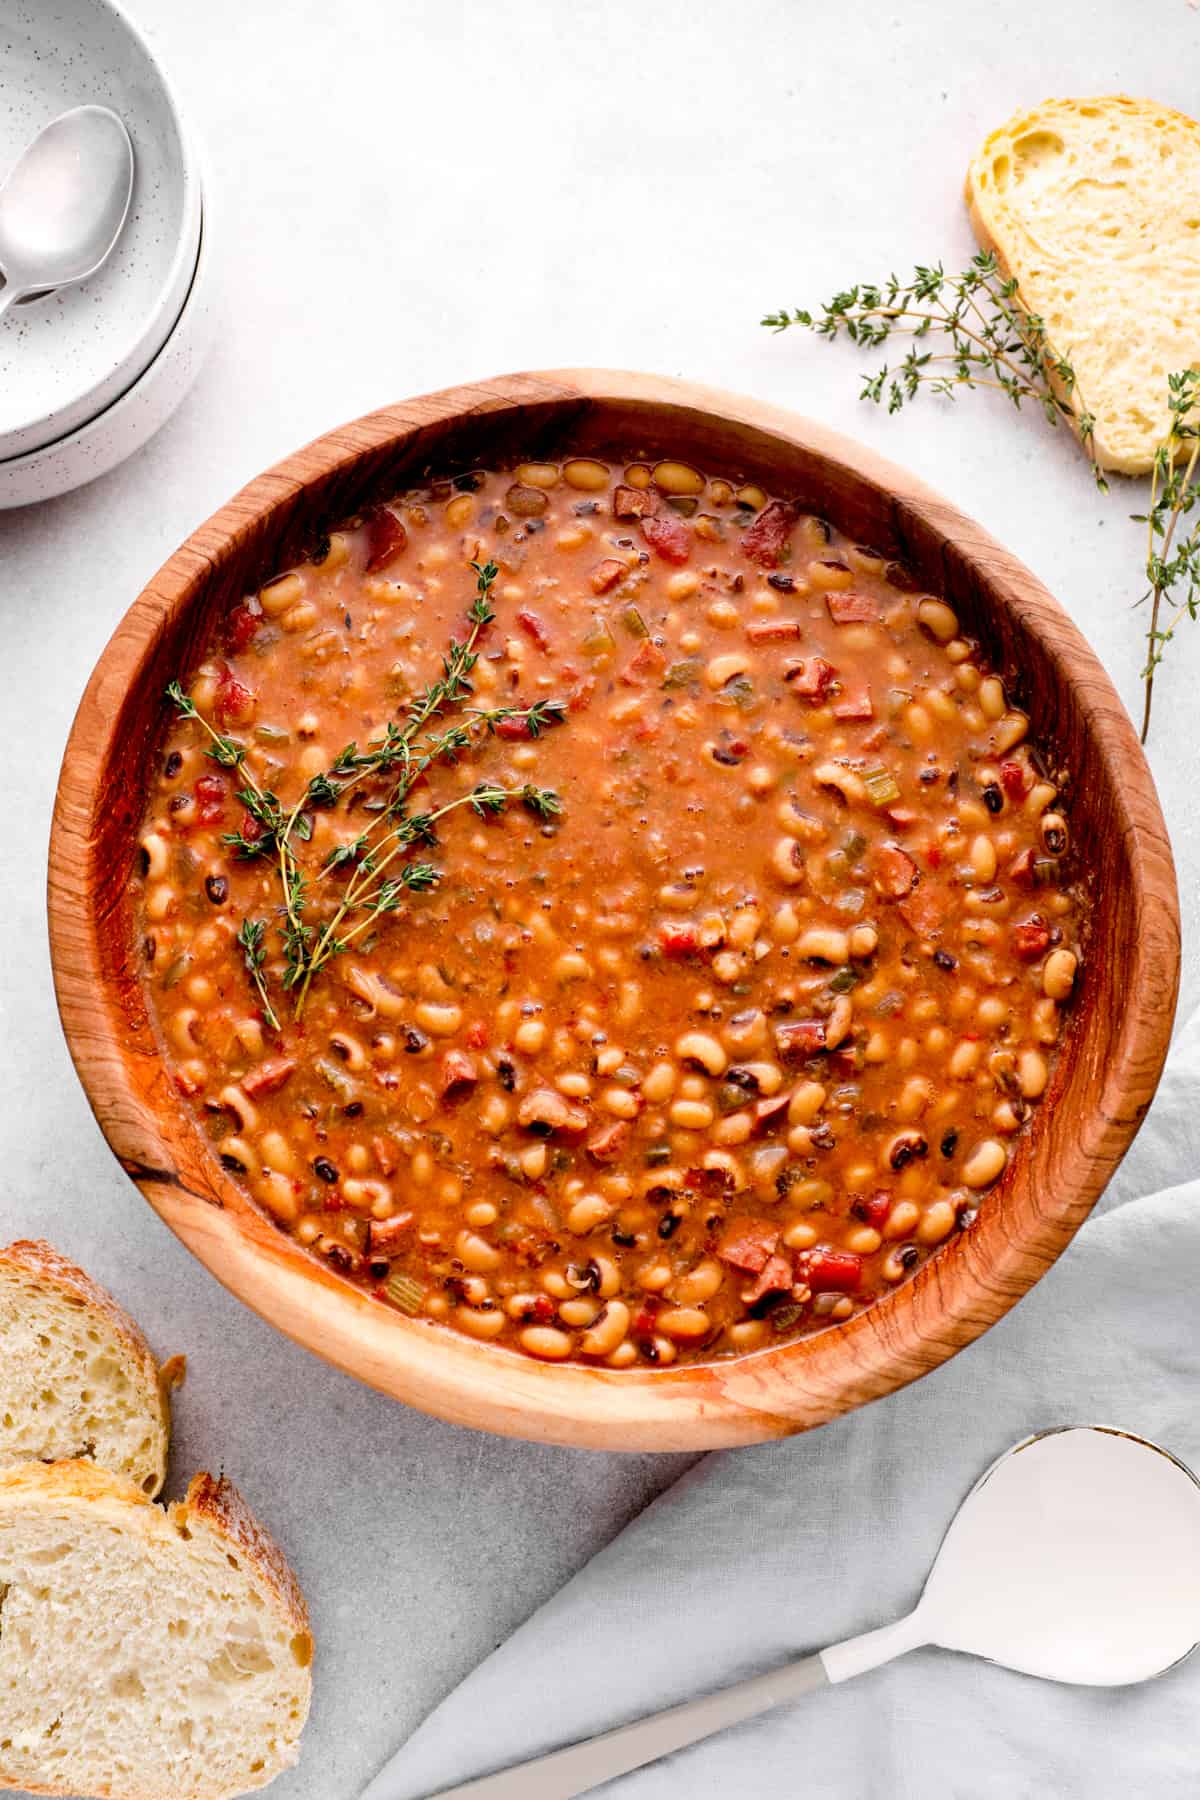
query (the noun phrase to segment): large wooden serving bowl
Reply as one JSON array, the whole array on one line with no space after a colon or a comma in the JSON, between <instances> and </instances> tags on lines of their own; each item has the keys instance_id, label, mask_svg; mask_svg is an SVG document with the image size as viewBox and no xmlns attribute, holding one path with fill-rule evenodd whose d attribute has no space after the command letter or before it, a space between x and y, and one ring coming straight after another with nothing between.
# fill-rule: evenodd
<instances>
[{"instance_id":1,"label":"large wooden serving bowl","mask_svg":"<svg viewBox=\"0 0 1200 1800\"><path fill-rule=\"evenodd\" d=\"M229 1289L294 1339L386 1393L454 1422L585 1447L678 1450L747 1443L809 1428L921 1376L975 1338L1019 1300L1064 1249L1120 1161L1153 1097L1168 1042L1179 974L1179 922L1171 853L1151 778L1129 721L1096 657L1047 591L984 531L904 472L817 425L754 401L669 380L607 371L559 371L506 377L411 400L335 430L254 481L179 548L133 604L101 658L80 705L60 773L49 870L50 939L61 1019L81 1080L116 1156L166 1222ZM403 489L431 465L444 472L509 458L552 459L566 452L681 455L713 473L737 473L820 510L855 538L898 558L954 606L1031 717L1035 735L1069 776L1069 814L1082 868L1090 870L1091 927L1067 1047L1021 1151L970 1227L871 1309L818 1335L715 1364L634 1372L547 1364L408 1319L341 1280L261 1215L223 1172L177 1097L160 1057L139 982L128 896L148 767L165 725L164 685L196 660L222 610L367 502Z\"/></svg>"}]
</instances>

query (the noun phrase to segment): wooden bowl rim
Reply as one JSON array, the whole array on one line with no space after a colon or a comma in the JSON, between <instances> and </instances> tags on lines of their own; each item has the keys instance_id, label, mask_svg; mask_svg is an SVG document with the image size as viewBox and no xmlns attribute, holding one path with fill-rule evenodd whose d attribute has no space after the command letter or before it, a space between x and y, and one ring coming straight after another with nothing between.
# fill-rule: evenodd
<instances>
[{"instance_id":1,"label":"wooden bowl rim","mask_svg":"<svg viewBox=\"0 0 1200 1800\"><path fill-rule=\"evenodd\" d=\"M1025 1293L1065 1248L1127 1149L1154 1092L1169 1041L1179 969L1179 908L1165 825L1141 747L1102 666L1072 621L1037 579L977 524L903 469L847 437L783 409L714 388L626 371L569 368L496 377L389 406L330 431L250 482L189 537L150 581L121 621L89 680L66 746L56 797L48 879L49 934L56 993L67 1043L95 1116L117 1157L167 1224L227 1288L294 1340L382 1391L446 1419L516 1436L599 1448L697 1450L761 1441L820 1424L925 1373L980 1335ZM1077 1179L1038 1197L1032 1226L1020 1236L1000 1230L985 1204L974 1226L897 1289L842 1326L727 1362L630 1372L543 1363L407 1320L334 1277L280 1233L246 1229L247 1201L217 1167L208 1193L186 1186L123 1064L120 1016L107 987L92 885L99 784L116 733L117 698L141 678L154 643L211 576L215 559L307 488L430 425L547 401L558 404L605 402L667 413L681 424L710 415L851 471L929 527L986 577L1022 628L1041 639L1060 682L1072 684L1100 765L1122 767L1113 795L1143 920L1121 980L1128 995L1156 963L1170 1004L1126 1009L1096 1122L1066 1153ZM973 1233L979 1254L964 1253Z\"/></svg>"}]
</instances>

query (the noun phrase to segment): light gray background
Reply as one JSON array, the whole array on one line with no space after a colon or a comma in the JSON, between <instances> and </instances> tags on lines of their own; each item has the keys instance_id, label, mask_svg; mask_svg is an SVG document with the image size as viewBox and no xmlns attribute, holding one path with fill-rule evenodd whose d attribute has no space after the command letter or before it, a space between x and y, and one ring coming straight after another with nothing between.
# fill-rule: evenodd
<instances>
[{"instance_id":1,"label":"light gray background","mask_svg":"<svg viewBox=\"0 0 1200 1800\"><path fill-rule=\"evenodd\" d=\"M761 311L824 298L849 281L940 258L957 266L973 248L960 201L964 162L988 129L1045 94L1129 91L1194 109L1200 68L1200 15L1184 0L1084 0L1000 8L991 0L909 0L902 6L707 1L425 0L140 0L139 17L170 64L211 162L211 213L227 278L227 325L195 392L175 420L124 468L76 495L0 519L0 705L6 764L0 787L0 1237L43 1232L113 1286L162 1352L186 1350L192 1371L178 1406L172 1491L199 1465L229 1471L290 1552L311 1600L319 1642L316 1696L301 1768L276 1784L279 1800L347 1800L435 1701L687 1463L530 1448L450 1429L372 1395L282 1340L233 1302L157 1221L113 1163L83 1100L58 1032L44 942L44 855L60 750L84 681L122 612L165 555L243 481L322 430L399 396L505 370L588 363L668 372L754 393L835 424L911 466L1023 556L1080 622L1131 707L1138 699L1141 644L1139 486L1120 482L1104 501L1069 439L983 395L890 418L856 401L860 353L758 328ZM1184 626L1161 685L1151 758L1173 837L1190 944L1197 912L1196 701L1200 630ZM1190 960L1183 1004L1195 1002L1198 970Z\"/></svg>"}]
</instances>

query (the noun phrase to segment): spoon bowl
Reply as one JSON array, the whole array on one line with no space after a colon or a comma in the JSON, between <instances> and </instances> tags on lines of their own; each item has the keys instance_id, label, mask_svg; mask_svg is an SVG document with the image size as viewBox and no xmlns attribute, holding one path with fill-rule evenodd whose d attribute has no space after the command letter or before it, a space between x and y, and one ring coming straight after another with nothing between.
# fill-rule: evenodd
<instances>
[{"instance_id":1,"label":"spoon bowl","mask_svg":"<svg viewBox=\"0 0 1200 1800\"><path fill-rule=\"evenodd\" d=\"M104 264L124 228L133 191L134 157L132 144L122 120L107 107L86 104L59 115L32 140L0 189L0 269L6 282L0 294L0 315L14 303L39 298L62 287L85 281Z\"/></svg>"},{"instance_id":2,"label":"spoon bowl","mask_svg":"<svg viewBox=\"0 0 1200 1800\"><path fill-rule=\"evenodd\" d=\"M1123 1686L1161 1675L1190 1655L1200 1637L1200 1480L1170 1453L1142 1438L1111 1427L1067 1425L1031 1436L1004 1453L974 1484L946 1533L916 1609L904 1618L794 1663L527 1763L443 1791L436 1800L565 1800L745 1719L929 1645L964 1652L1033 1676L1079 1685ZM390 1800L392 1770L386 1768L362 1800Z\"/></svg>"}]
</instances>

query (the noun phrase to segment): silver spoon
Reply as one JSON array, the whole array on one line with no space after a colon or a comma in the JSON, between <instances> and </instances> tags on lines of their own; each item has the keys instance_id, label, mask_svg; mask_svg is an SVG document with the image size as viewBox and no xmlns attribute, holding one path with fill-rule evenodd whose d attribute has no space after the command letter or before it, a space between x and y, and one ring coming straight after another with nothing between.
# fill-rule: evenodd
<instances>
[{"instance_id":1,"label":"silver spoon","mask_svg":"<svg viewBox=\"0 0 1200 1800\"><path fill-rule=\"evenodd\" d=\"M1200 1637L1200 1482L1184 1465L1148 1441L1105 1427L1065 1427L1028 1438L1005 1453L977 1482L951 1523L917 1606L907 1617L790 1665L508 1770L455 1787L430 1800L565 1800L750 1717L881 1665L914 1648L933 1645L972 1654L1025 1673L1072 1684L1115 1686L1139 1682L1164 1672L1189 1655Z\"/></svg>"},{"instance_id":2,"label":"silver spoon","mask_svg":"<svg viewBox=\"0 0 1200 1800\"><path fill-rule=\"evenodd\" d=\"M0 296L0 316L17 301L32 299L86 279L101 267L117 241L127 217L133 186L134 152L122 119L106 107L87 104L63 113L44 128L28 146L0 189L0 269L6 281Z\"/></svg>"}]
</instances>

